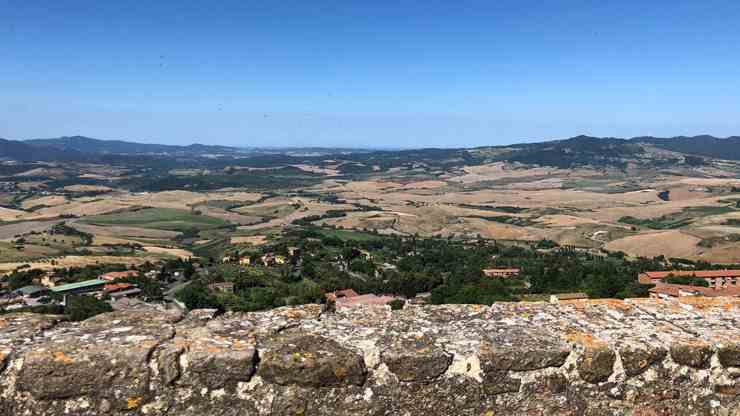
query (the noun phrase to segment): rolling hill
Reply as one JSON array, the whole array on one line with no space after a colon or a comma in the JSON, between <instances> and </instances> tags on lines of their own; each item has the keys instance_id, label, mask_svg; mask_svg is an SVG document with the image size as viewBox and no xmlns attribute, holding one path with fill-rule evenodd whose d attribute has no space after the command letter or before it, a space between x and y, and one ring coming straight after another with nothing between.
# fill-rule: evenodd
<instances>
[{"instance_id":1,"label":"rolling hill","mask_svg":"<svg viewBox=\"0 0 740 416\"><path fill-rule=\"evenodd\" d=\"M241 153L240 149L234 147L193 144L186 146L141 143L117 140L103 140L80 136L65 136L60 138L26 140L22 143L41 148L52 148L67 151L71 151L89 154L120 154L137 155L154 154L177 155L204 155L208 154Z\"/></svg>"},{"instance_id":2,"label":"rolling hill","mask_svg":"<svg viewBox=\"0 0 740 416\"><path fill-rule=\"evenodd\" d=\"M581 166L609 166L622 168L631 163L663 164L680 163L702 164L702 157L719 159L740 160L740 137L719 138L707 135L688 137L663 138L644 136L627 139L619 138L601 138L582 135L566 139L498 146L489 146L474 148L442 149L381 150L355 149L281 149L239 148L224 146L196 144L185 146L141 143L118 140L102 140L80 136L70 136L48 139L36 139L21 141L0 139L0 158L22 161L72 161L87 162L98 161L109 162L114 159L118 162L155 159L160 162L164 159L175 157L205 160L214 155L225 160L249 158L250 165L269 166L332 159L349 161L341 170L346 173L372 171L372 166L386 168L406 164L421 163L442 168L502 161L515 162L524 164L570 168ZM649 148L665 149L677 153L658 157Z\"/></svg>"}]
</instances>

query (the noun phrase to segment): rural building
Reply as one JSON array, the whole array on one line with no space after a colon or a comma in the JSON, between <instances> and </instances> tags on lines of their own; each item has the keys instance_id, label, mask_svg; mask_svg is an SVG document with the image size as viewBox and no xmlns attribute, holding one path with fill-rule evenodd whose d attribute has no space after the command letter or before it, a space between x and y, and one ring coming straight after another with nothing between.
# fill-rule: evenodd
<instances>
[{"instance_id":1,"label":"rural building","mask_svg":"<svg viewBox=\"0 0 740 416\"><path fill-rule=\"evenodd\" d=\"M250 257L243 257L239 259L239 264L242 265L251 265L251 261Z\"/></svg>"},{"instance_id":2,"label":"rural building","mask_svg":"<svg viewBox=\"0 0 740 416\"><path fill-rule=\"evenodd\" d=\"M718 289L698 286L675 284L660 283L649 290L650 297L662 299L675 298L689 296L720 297L724 296L735 297L740 296L740 287L731 287Z\"/></svg>"},{"instance_id":3,"label":"rural building","mask_svg":"<svg viewBox=\"0 0 740 416\"><path fill-rule=\"evenodd\" d=\"M280 255L268 254L266 254L261 257L261 261L264 266L266 266L281 265L286 263L286 259L284 256Z\"/></svg>"},{"instance_id":4,"label":"rural building","mask_svg":"<svg viewBox=\"0 0 740 416\"><path fill-rule=\"evenodd\" d=\"M100 279L93 279L95 280L90 280L62 285L51 288L51 291L56 294L60 294L65 295L86 293L98 291L103 289L105 285L110 282Z\"/></svg>"},{"instance_id":5,"label":"rural building","mask_svg":"<svg viewBox=\"0 0 740 416\"><path fill-rule=\"evenodd\" d=\"M483 269L483 273L488 277L503 278L517 277L520 273L520 268L500 268L502 269L495 268L490 269Z\"/></svg>"},{"instance_id":6,"label":"rural building","mask_svg":"<svg viewBox=\"0 0 740 416\"><path fill-rule=\"evenodd\" d=\"M717 289L737 286L740 281L740 270L698 270L694 271L649 271L638 274L638 282L645 284L658 284L665 283L666 279L671 276L676 277L687 277L704 279L709 285L709 287Z\"/></svg>"},{"instance_id":7,"label":"rural building","mask_svg":"<svg viewBox=\"0 0 740 416\"><path fill-rule=\"evenodd\" d=\"M36 298L47 295L51 292L47 287L35 285L30 285L26 286L20 288L15 291L16 295L21 296L24 298Z\"/></svg>"},{"instance_id":8,"label":"rural building","mask_svg":"<svg viewBox=\"0 0 740 416\"><path fill-rule=\"evenodd\" d=\"M132 270L128 270L126 271L110 272L100 275L99 278L100 280L109 281L114 281L120 279L138 276L138 271Z\"/></svg>"},{"instance_id":9,"label":"rural building","mask_svg":"<svg viewBox=\"0 0 740 416\"><path fill-rule=\"evenodd\" d=\"M142 291L134 285L129 283L116 283L112 284L106 284L103 289L103 293L108 295L114 300L127 297L134 297L139 295Z\"/></svg>"}]
</instances>

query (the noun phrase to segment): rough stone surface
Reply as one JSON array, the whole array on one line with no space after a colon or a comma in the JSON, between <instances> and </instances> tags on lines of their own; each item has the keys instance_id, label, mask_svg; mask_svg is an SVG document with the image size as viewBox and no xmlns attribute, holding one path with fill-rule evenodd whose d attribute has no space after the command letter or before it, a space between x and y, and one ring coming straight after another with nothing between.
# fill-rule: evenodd
<instances>
[{"instance_id":1,"label":"rough stone surface","mask_svg":"<svg viewBox=\"0 0 740 416\"><path fill-rule=\"evenodd\" d=\"M740 300L725 298L685 298L671 301L645 299L560 302L559 306L543 303L502 303L491 306L469 305L411 306L395 312L384 306L355 308L324 314L317 304L256 313L215 315L214 311L194 311L183 317L154 307L108 313L81 323L63 322L60 317L23 314L0 315L0 416L105 415L226 415L479 415L740 415Z\"/></svg>"}]
</instances>

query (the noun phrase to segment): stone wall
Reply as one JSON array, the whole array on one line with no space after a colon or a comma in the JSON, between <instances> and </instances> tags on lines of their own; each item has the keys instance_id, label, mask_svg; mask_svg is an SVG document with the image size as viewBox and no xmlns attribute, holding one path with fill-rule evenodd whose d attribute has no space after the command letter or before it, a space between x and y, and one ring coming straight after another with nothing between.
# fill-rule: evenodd
<instances>
[{"instance_id":1,"label":"stone wall","mask_svg":"<svg viewBox=\"0 0 740 416\"><path fill-rule=\"evenodd\" d=\"M360 308L322 314L318 305L215 317L208 311L195 311L184 317L152 308L104 314L81 323L61 322L57 317L22 314L0 315L0 415L9 415L565 415L740 415L738 395L740 368L740 301L727 298L684 298L681 302L644 299L623 301L577 301L553 305L542 303L497 304L491 307L471 305L415 306L392 312L386 307Z\"/></svg>"}]
</instances>

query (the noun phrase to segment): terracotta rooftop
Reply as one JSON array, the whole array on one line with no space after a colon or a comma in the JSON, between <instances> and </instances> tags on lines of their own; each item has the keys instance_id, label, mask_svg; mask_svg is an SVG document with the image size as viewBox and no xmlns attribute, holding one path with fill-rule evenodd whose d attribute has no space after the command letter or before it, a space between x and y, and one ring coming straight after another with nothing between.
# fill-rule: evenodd
<instances>
[{"instance_id":1,"label":"terracotta rooftop","mask_svg":"<svg viewBox=\"0 0 740 416\"><path fill-rule=\"evenodd\" d=\"M122 278L133 277L137 276L138 272L134 270L127 270L129 271L109 272L104 274L99 277L101 280L105 280L110 281Z\"/></svg>"},{"instance_id":2,"label":"terracotta rooftop","mask_svg":"<svg viewBox=\"0 0 740 416\"><path fill-rule=\"evenodd\" d=\"M104 291L107 292L114 292L116 291L130 289L134 287L134 285L129 283L115 283L113 284L106 284L104 287Z\"/></svg>"},{"instance_id":3,"label":"terracotta rooftop","mask_svg":"<svg viewBox=\"0 0 740 416\"><path fill-rule=\"evenodd\" d=\"M662 294L675 297L679 296L681 291L686 292L691 292L698 296L714 297L735 296L740 296L740 287L732 287L720 289L716 289L707 287L696 286L675 284L659 284L649 290L650 293L658 294Z\"/></svg>"},{"instance_id":4,"label":"terracotta rooftop","mask_svg":"<svg viewBox=\"0 0 740 416\"><path fill-rule=\"evenodd\" d=\"M651 279L665 279L670 275L678 277L693 277L706 278L729 277L740 277L740 270L694 270L690 271L650 271L641 273L642 275L650 278Z\"/></svg>"}]
</instances>

